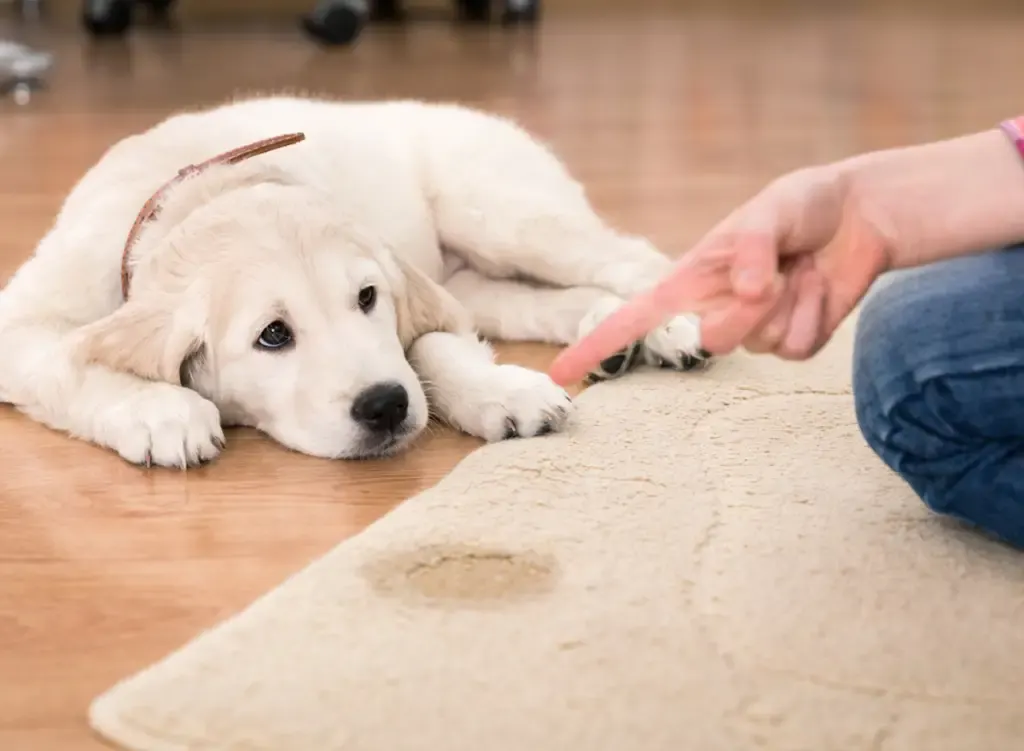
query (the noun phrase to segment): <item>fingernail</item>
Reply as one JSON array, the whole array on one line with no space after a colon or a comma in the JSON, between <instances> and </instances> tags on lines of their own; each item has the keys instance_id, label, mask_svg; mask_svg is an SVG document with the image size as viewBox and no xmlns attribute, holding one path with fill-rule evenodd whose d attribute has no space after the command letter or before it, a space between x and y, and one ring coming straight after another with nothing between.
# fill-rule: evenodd
<instances>
[{"instance_id":1,"label":"fingernail","mask_svg":"<svg viewBox=\"0 0 1024 751\"><path fill-rule=\"evenodd\" d=\"M739 270L734 280L734 291L744 296L755 297L760 297L775 291L779 285L780 278L776 275L769 276L753 269Z\"/></svg>"},{"instance_id":2,"label":"fingernail","mask_svg":"<svg viewBox=\"0 0 1024 751\"><path fill-rule=\"evenodd\" d=\"M761 278L761 274L754 270L747 269L739 271L736 280L739 285L751 286L763 284L763 280Z\"/></svg>"}]
</instances>

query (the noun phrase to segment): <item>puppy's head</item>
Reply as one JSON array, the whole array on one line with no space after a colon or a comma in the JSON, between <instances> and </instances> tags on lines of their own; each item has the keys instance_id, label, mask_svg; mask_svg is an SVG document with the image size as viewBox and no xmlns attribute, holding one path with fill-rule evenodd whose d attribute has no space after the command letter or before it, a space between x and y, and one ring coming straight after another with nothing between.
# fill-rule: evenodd
<instances>
[{"instance_id":1,"label":"puppy's head","mask_svg":"<svg viewBox=\"0 0 1024 751\"><path fill-rule=\"evenodd\" d=\"M406 357L406 349L425 332L463 330L465 313L440 286L399 261L373 238L338 217L337 207L311 189L237 167L219 168L174 188L154 225L138 237L129 300L113 314L83 329L79 352L83 359L135 375L191 387L217 404L226 424L253 426L294 450L322 457L353 458L384 455L401 449L425 428L429 413L424 389Z\"/></svg>"}]
</instances>

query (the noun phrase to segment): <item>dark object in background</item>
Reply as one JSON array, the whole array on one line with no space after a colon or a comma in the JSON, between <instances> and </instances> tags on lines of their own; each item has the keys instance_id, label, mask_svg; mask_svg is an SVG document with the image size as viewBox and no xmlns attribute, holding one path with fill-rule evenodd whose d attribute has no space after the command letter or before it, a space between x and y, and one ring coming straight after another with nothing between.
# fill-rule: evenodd
<instances>
[{"instance_id":1,"label":"dark object in background","mask_svg":"<svg viewBox=\"0 0 1024 751\"><path fill-rule=\"evenodd\" d=\"M133 23L135 7L141 5L158 17L166 17L176 0L83 0L82 23L88 31L95 36L117 36L125 33Z\"/></svg>"},{"instance_id":2,"label":"dark object in background","mask_svg":"<svg viewBox=\"0 0 1024 751\"><path fill-rule=\"evenodd\" d=\"M330 45L343 45L352 43L360 34L370 18L371 12L367 0L320 0L312 12L302 18L302 27L309 36L322 43Z\"/></svg>"},{"instance_id":3,"label":"dark object in background","mask_svg":"<svg viewBox=\"0 0 1024 751\"><path fill-rule=\"evenodd\" d=\"M0 95L11 96L17 104L23 105L28 103L34 91L43 87L46 77L54 63L54 56L50 53L30 48L12 41L0 40Z\"/></svg>"},{"instance_id":4,"label":"dark object in background","mask_svg":"<svg viewBox=\"0 0 1024 751\"><path fill-rule=\"evenodd\" d=\"M506 0L501 22L506 25L525 24L533 24L539 21L540 17L540 0Z\"/></svg>"},{"instance_id":5,"label":"dark object in background","mask_svg":"<svg viewBox=\"0 0 1024 751\"><path fill-rule=\"evenodd\" d=\"M319 0L313 10L301 19L301 25L308 36L326 45L335 46L351 44L357 39L368 23L397 23L409 19L401 0ZM142 6L157 18L166 19L175 4L175 0L83 0L82 24L94 37L120 36L126 33L134 22L138 6ZM471 23L489 23L494 19L496 6L501 8L501 21L504 25L533 24L539 20L541 0L454 0L456 17L461 21Z\"/></svg>"},{"instance_id":6,"label":"dark object in background","mask_svg":"<svg viewBox=\"0 0 1024 751\"><path fill-rule=\"evenodd\" d=\"M319 0L314 10L302 18L302 27L308 35L322 43L333 46L352 44L369 22L400 22L408 19L401 0ZM460 21L472 23L489 23L493 19L494 6L500 4L502 11L501 20L504 25L534 24L540 19L540 0L454 0L456 16Z\"/></svg>"},{"instance_id":7,"label":"dark object in background","mask_svg":"<svg viewBox=\"0 0 1024 751\"><path fill-rule=\"evenodd\" d=\"M522 23L533 23L539 20L539 0L504 0L502 9L501 22L506 25ZM495 3L490 0L456 0L457 10L460 18L465 21L486 23L492 21Z\"/></svg>"},{"instance_id":8,"label":"dark object in background","mask_svg":"<svg viewBox=\"0 0 1024 751\"><path fill-rule=\"evenodd\" d=\"M488 0L456 0L456 11L459 19L468 22L485 23L491 21L492 11L492 3Z\"/></svg>"}]
</instances>

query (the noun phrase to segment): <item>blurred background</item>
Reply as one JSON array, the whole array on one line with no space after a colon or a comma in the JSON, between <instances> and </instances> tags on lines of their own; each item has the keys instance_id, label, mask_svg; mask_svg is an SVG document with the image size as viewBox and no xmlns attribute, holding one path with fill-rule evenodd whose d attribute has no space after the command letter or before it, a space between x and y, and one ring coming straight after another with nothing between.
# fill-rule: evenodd
<instances>
[{"instance_id":1,"label":"blurred background","mask_svg":"<svg viewBox=\"0 0 1024 751\"><path fill-rule=\"evenodd\" d=\"M672 256L683 252L703 231L769 180L791 169L860 152L976 131L1024 110L1024 2L913 0L778 2L774 0L543 0L521 4L435 0L367 3L306 0L179 0L175 3L65 0L0 3L0 285L31 254L71 186L117 140L153 125L171 113L257 93L291 92L350 99L412 98L459 102L513 117L553 147L585 185L600 213L622 229L646 235ZM42 751L102 748L84 723L85 708L95 694L225 617L419 490L432 485L478 443L438 429L407 455L379 463L326 462L290 453L253 433L231 434L228 451L211 466L185 473L140 471L106 451L68 438L0 406L0 749ZM524 345L499 348L505 360L545 367L554 349Z\"/></svg>"},{"instance_id":2,"label":"blurred background","mask_svg":"<svg viewBox=\"0 0 1024 751\"><path fill-rule=\"evenodd\" d=\"M114 140L150 125L178 108L207 106L241 94L290 90L350 99L409 97L462 102L513 116L552 144L587 184L603 213L677 251L744 196L778 173L813 161L985 127L1023 108L1024 4L989 0L928 2L912 0L781 2L774 0L519 0L535 10L536 22L507 24L505 0L340 0L178 0L157 13L169 0L22 0L0 4L0 36L53 54L53 67L27 105L0 99L0 147L2 151L0 275L28 252L65 190ZM310 18L332 6L348 9L333 26L345 42L331 45L310 33ZM491 8L491 22L471 22L473 6ZM386 18L350 23L352 14ZM386 20L398 7L406 21ZM121 31L127 6L132 23Z\"/></svg>"}]
</instances>

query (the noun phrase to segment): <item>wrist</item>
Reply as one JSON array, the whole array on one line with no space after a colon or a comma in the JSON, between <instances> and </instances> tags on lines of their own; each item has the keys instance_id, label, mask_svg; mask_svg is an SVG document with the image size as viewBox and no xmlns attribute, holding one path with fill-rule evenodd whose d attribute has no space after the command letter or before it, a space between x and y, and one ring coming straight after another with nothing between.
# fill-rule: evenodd
<instances>
[{"instance_id":1,"label":"wrist","mask_svg":"<svg viewBox=\"0 0 1024 751\"><path fill-rule=\"evenodd\" d=\"M848 198L858 212L885 241L889 268L906 268L966 254L999 248L1024 240L1024 163L1012 140L998 128L940 142L870 153L834 165Z\"/></svg>"}]
</instances>

